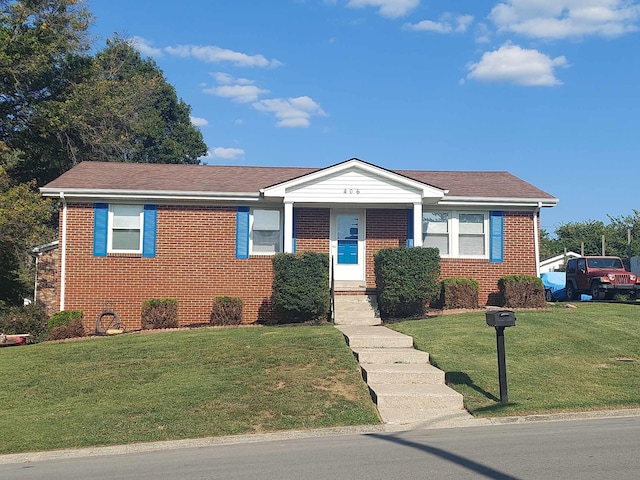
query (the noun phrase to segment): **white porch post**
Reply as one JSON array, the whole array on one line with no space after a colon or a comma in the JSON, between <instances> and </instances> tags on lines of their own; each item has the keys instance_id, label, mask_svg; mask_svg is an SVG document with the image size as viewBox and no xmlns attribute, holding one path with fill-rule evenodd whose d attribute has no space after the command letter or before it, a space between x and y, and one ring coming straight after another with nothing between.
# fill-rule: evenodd
<instances>
[{"instance_id":1,"label":"white porch post","mask_svg":"<svg viewBox=\"0 0 640 480\"><path fill-rule=\"evenodd\" d=\"M285 202L284 205L284 253L293 253L293 202Z\"/></svg>"},{"instance_id":2,"label":"white porch post","mask_svg":"<svg viewBox=\"0 0 640 480\"><path fill-rule=\"evenodd\" d=\"M413 204L413 218L414 226L413 230L414 236L414 247L422 247L422 219L423 215L422 202Z\"/></svg>"}]
</instances>

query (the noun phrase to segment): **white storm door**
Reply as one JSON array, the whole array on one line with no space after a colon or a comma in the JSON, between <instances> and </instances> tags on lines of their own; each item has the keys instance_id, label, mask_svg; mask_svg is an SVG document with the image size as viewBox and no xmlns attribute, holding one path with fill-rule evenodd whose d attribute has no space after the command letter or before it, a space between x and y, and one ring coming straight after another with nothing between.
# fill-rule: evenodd
<instances>
[{"instance_id":1,"label":"white storm door","mask_svg":"<svg viewBox=\"0 0 640 480\"><path fill-rule=\"evenodd\" d=\"M352 210L346 211L332 210L331 223L331 252L334 268L334 280L353 281L364 280L365 238L365 229L364 227L365 215L363 210Z\"/></svg>"}]
</instances>

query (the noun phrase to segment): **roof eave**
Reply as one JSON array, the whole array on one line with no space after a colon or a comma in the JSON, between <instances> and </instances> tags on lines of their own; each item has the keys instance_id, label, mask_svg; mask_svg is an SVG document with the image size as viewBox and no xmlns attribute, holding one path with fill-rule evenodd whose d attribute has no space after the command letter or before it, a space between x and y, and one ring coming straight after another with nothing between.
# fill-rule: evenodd
<instances>
[{"instance_id":1,"label":"roof eave","mask_svg":"<svg viewBox=\"0 0 640 480\"><path fill-rule=\"evenodd\" d=\"M260 197L260 192L222 192L156 191L109 189L51 188L43 187L40 190L42 195L48 197L63 197L67 199L73 198L80 199L133 199L156 200L226 200L231 199L235 200L244 199L256 200Z\"/></svg>"},{"instance_id":2,"label":"roof eave","mask_svg":"<svg viewBox=\"0 0 640 480\"><path fill-rule=\"evenodd\" d=\"M524 198L502 197L474 197L448 196L438 203L438 205L449 205L453 206L464 205L494 205L520 207L554 207L560 200L556 198Z\"/></svg>"}]
</instances>

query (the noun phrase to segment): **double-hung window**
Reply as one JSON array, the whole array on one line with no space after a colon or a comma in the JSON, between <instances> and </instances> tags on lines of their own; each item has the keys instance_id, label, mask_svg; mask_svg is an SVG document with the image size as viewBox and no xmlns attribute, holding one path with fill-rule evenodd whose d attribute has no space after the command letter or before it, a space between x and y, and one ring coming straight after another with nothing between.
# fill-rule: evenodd
<instances>
[{"instance_id":1,"label":"double-hung window","mask_svg":"<svg viewBox=\"0 0 640 480\"><path fill-rule=\"evenodd\" d=\"M424 211L423 216L423 246L437 248L442 257L459 258L487 258L489 245L488 226L489 219L488 212L470 212L450 211L446 212L432 211Z\"/></svg>"},{"instance_id":2,"label":"double-hung window","mask_svg":"<svg viewBox=\"0 0 640 480\"><path fill-rule=\"evenodd\" d=\"M459 241L459 256L464 257L484 257L486 249L486 238L485 213L459 213L458 217Z\"/></svg>"},{"instance_id":3,"label":"double-hung window","mask_svg":"<svg viewBox=\"0 0 640 480\"><path fill-rule=\"evenodd\" d=\"M449 236L449 213L439 212L423 212L423 246L437 248L440 252L441 255L449 255L449 250L450 239Z\"/></svg>"},{"instance_id":4,"label":"double-hung window","mask_svg":"<svg viewBox=\"0 0 640 480\"><path fill-rule=\"evenodd\" d=\"M110 204L109 209L108 248L108 252L115 253L142 253L143 206L144 205L126 205Z\"/></svg>"},{"instance_id":5,"label":"double-hung window","mask_svg":"<svg viewBox=\"0 0 640 480\"><path fill-rule=\"evenodd\" d=\"M282 252L282 247L283 235L281 214L280 210L258 209L253 208L251 212L251 224L250 247L251 254L258 255L268 255Z\"/></svg>"}]
</instances>

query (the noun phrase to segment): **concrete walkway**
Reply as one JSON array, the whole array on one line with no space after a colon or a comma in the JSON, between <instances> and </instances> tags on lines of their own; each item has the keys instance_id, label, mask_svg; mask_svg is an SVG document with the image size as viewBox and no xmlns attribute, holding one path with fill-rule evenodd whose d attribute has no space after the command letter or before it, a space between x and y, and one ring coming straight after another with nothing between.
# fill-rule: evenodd
<instances>
[{"instance_id":1,"label":"concrete walkway","mask_svg":"<svg viewBox=\"0 0 640 480\"><path fill-rule=\"evenodd\" d=\"M445 373L429 364L429 353L413 349L413 337L399 333L380 325L343 325L336 318L336 326L343 334L347 343L360 363L363 377L367 383L373 400L376 405L381 418L386 424L419 426L458 425L462 426L475 420L464 409L462 395L445 385Z\"/></svg>"}]
</instances>

